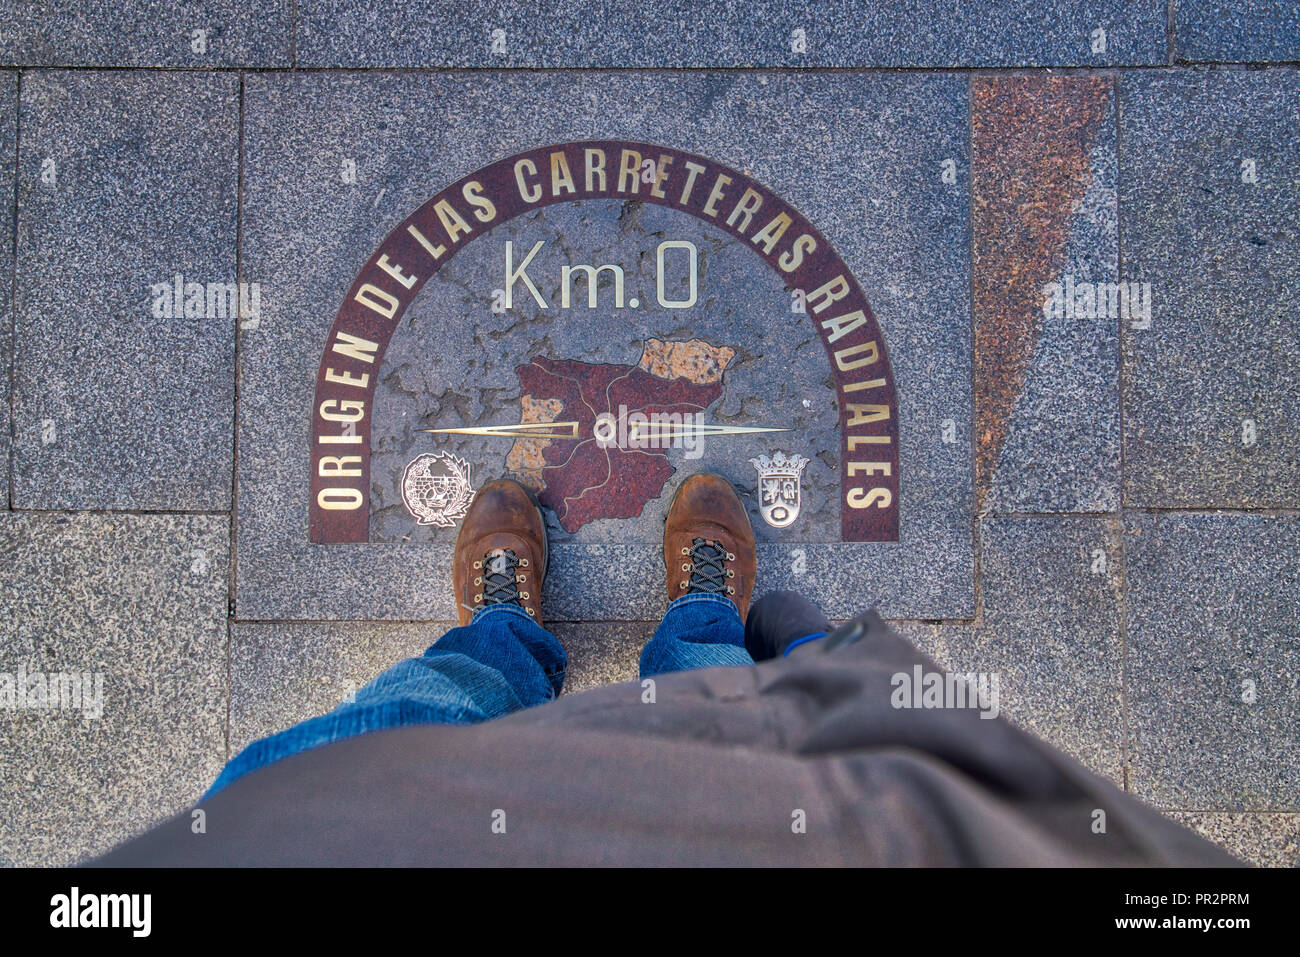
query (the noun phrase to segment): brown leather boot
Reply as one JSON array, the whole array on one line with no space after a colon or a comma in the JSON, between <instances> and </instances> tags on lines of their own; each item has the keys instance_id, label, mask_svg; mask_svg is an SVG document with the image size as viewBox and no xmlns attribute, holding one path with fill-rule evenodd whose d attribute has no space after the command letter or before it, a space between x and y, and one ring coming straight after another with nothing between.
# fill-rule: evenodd
<instances>
[{"instance_id":1,"label":"brown leather boot","mask_svg":"<svg viewBox=\"0 0 1300 957\"><path fill-rule=\"evenodd\" d=\"M708 592L725 595L735 603L743 621L748 611L756 567L755 538L745 507L729 483L720 476L705 473L691 476L678 489L671 504L665 525L664 546L669 601L686 594Z\"/></svg>"},{"instance_id":2,"label":"brown leather boot","mask_svg":"<svg viewBox=\"0 0 1300 957\"><path fill-rule=\"evenodd\" d=\"M461 625L469 624L474 612L485 606L501 603L516 604L541 625L540 594L546 570L547 550L545 527L541 512L522 485L507 479L489 482L477 492L463 521L453 553L453 585Z\"/></svg>"}]
</instances>

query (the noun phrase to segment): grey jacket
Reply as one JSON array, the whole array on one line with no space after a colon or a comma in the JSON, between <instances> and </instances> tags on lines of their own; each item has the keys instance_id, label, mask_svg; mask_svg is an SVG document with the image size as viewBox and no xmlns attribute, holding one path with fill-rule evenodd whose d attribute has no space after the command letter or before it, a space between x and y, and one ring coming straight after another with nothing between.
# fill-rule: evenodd
<instances>
[{"instance_id":1,"label":"grey jacket","mask_svg":"<svg viewBox=\"0 0 1300 957\"><path fill-rule=\"evenodd\" d=\"M466 727L420 726L367 734L297 755L242 778L205 804L205 833L194 833L188 810L96 862L111 865L1229 865L1237 861L1002 718L984 719L974 708L898 708L891 701L900 674L938 669L870 612L849 628L754 667L713 668L593 689L486 723Z\"/></svg>"}]
</instances>

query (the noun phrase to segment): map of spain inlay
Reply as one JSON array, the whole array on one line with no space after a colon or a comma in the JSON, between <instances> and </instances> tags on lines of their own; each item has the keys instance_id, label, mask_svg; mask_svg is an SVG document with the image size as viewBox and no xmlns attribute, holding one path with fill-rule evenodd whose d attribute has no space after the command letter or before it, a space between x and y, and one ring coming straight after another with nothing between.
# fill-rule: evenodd
<instances>
[{"instance_id":1,"label":"map of spain inlay","mask_svg":"<svg viewBox=\"0 0 1300 957\"><path fill-rule=\"evenodd\" d=\"M721 395L723 374L735 351L699 340L671 343L650 339L638 365L630 367L538 358L515 369L522 389L521 422L550 422L564 418L578 421L578 440L518 438L505 465L538 494L540 502L554 510L563 529L572 532L596 518L634 518L649 500L658 496L674 470L663 447L667 442L652 439L629 448L616 442L602 443L593 435L598 417L607 416L626 428L642 422L682 422L705 412Z\"/></svg>"}]
</instances>

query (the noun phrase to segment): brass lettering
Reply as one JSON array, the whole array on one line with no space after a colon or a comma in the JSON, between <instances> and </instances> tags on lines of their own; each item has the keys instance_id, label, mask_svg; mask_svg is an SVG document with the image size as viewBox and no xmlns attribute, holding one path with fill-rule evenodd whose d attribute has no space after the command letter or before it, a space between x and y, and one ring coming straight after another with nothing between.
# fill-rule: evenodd
<instances>
[{"instance_id":1,"label":"brass lettering","mask_svg":"<svg viewBox=\"0 0 1300 957\"><path fill-rule=\"evenodd\" d=\"M707 215L712 217L716 216L717 212L716 204L726 196L723 187L731 182L731 177L719 173L716 178L714 185L703 207L703 212Z\"/></svg>"},{"instance_id":2,"label":"brass lettering","mask_svg":"<svg viewBox=\"0 0 1300 957\"><path fill-rule=\"evenodd\" d=\"M851 392L884 387L887 381L883 378L868 380L847 384L842 387L844 392Z\"/></svg>"},{"instance_id":3,"label":"brass lettering","mask_svg":"<svg viewBox=\"0 0 1300 957\"><path fill-rule=\"evenodd\" d=\"M739 234L743 235L749 227L754 213L762 206L762 196L751 188L747 188L739 201L726 220L728 227L735 227ZM743 222L737 227L735 221L743 216Z\"/></svg>"},{"instance_id":4,"label":"brass lettering","mask_svg":"<svg viewBox=\"0 0 1300 957\"><path fill-rule=\"evenodd\" d=\"M530 204L538 202L542 197L542 190L540 185L527 183L524 178L525 172L530 176L537 176L537 166L530 160L525 158L516 162L514 168L515 176L520 195L523 200Z\"/></svg>"},{"instance_id":5,"label":"brass lettering","mask_svg":"<svg viewBox=\"0 0 1300 957\"><path fill-rule=\"evenodd\" d=\"M790 250L783 254L777 261L783 272L793 272L801 265L806 254L810 254L817 249L817 241L809 234L801 234L793 243Z\"/></svg>"},{"instance_id":6,"label":"brass lettering","mask_svg":"<svg viewBox=\"0 0 1300 957\"><path fill-rule=\"evenodd\" d=\"M855 329L866 324L865 312L860 309L840 316L829 318L821 323L823 329L833 330L827 341L834 342Z\"/></svg>"},{"instance_id":7,"label":"brass lettering","mask_svg":"<svg viewBox=\"0 0 1300 957\"><path fill-rule=\"evenodd\" d=\"M690 161L684 163L689 173L687 180L684 186L680 201L680 205L687 205L695 182L698 175L705 172L705 167Z\"/></svg>"},{"instance_id":8,"label":"brass lettering","mask_svg":"<svg viewBox=\"0 0 1300 957\"><path fill-rule=\"evenodd\" d=\"M362 456L322 456L318 465L318 476L323 478L342 477L359 477L363 476L363 470L359 467L362 461Z\"/></svg>"},{"instance_id":9,"label":"brass lettering","mask_svg":"<svg viewBox=\"0 0 1300 957\"><path fill-rule=\"evenodd\" d=\"M847 493L846 500L850 507L857 509L867 508L874 505L879 508L887 508L893 499L890 490L886 488L873 488L869 492L861 488L853 488Z\"/></svg>"},{"instance_id":10,"label":"brass lettering","mask_svg":"<svg viewBox=\"0 0 1300 957\"><path fill-rule=\"evenodd\" d=\"M446 200L440 200L435 203L435 210L451 242L455 244L458 240L461 233L469 234L474 230Z\"/></svg>"},{"instance_id":11,"label":"brass lettering","mask_svg":"<svg viewBox=\"0 0 1300 957\"><path fill-rule=\"evenodd\" d=\"M891 441L891 437L887 435L878 435L872 436L849 436L846 441L848 450L851 452L856 450L859 445L888 445Z\"/></svg>"},{"instance_id":12,"label":"brass lettering","mask_svg":"<svg viewBox=\"0 0 1300 957\"><path fill-rule=\"evenodd\" d=\"M346 370L339 371L327 366L324 379L328 382L360 388L366 388L370 377L370 373L363 373L359 376L354 376Z\"/></svg>"},{"instance_id":13,"label":"brass lettering","mask_svg":"<svg viewBox=\"0 0 1300 957\"><path fill-rule=\"evenodd\" d=\"M356 360L372 364L375 360L378 347L377 343L339 331L331 347L332 351Z\"/></svg>"},{"instance_id":14,"label":"brass lettering","mask_svg":"<svg viewBox=\"0 0 1300 957\"><path fill-rule=\"evenodd\" d=\"M832 303L846 297L850 291L850 286L844 274L839 274L833 279L809 293L806 298L809 305L820 299L820 303L813 306L813 312L819 313Z\"/></svg>"},{"instance_id":15,"label":"brass lettering","mask_svg":"<svg viewBox=\"0 0 1300 957\"><path fill-rule=\"evenodd\" d=\"M355 489L343 488L327 488L321 490L317 498L318 505L324 510L355 510L363 504L363 497L361 492Z\"/></svg>"},{"instance_id":16,"label":"brass lettering","mask_svg":"<svg viewBox=\"0 0 1300 957\"><path fill-rule=\"evenodd\" d=\"M351 423L359 421L365 416L365 402L360 400L340 400L330 399L322 402L319 408L319 414L324 421Z\"/></svg>"},{"instance_id":17,"label":"brass lettering","mask_svg":"<svg viewBox=\"0 0 1300 957\"><path fill-rule=\"evenodd\" d=\"M621 153L620 166L616 190L620 192L628 192L637 193L639 189L639 171L642 159L639 152L624 149ZM624 187L625 181L630 181L631 185L630 191Z\"/></svg>"},{"instance_id":18,"label":"brass lettering","mask_svg":"<svg viewBox=\"0 0 1300 957\"><path fill-rule=\"evenodd\" d=\"M605 167L606 159L604 150L595 148L586 148L585 153L585 181L586 191L590 193L598 190L593 184L596 178L600 178L598 191L603 193L607 190Z\"/></svg>"},{"instance_id":19,"label":"brass lettering","mask_svg":"<svg viewBox=\"0 0 1300 957\"><path fill-rule=\"evenodd\" d=\"M890 475L892 471L892 464L889 462L850 462L847 466L847 474L851 477L861 472L869 475L874 474Z\"/></svg>"},{"instance_id":20,"label":"brass lettering","mask_svg":"<svg viewBox=\"0 0 1300 957\"><path fill-rule=\"evenodd\" d=\"M570 194L576 194L577 190L564 154L561 150L550 154L552 193L553 198L560 195L562 188Z\"/></svg>"},{"instance_id":21,"label":"brass lettering","mask_svg":"<svg viewBox=\"0 0 1300 957\"><path fill-rule=\"evenodd\" d=\"M462 194L464 198L471 206L475 207L474 217L483 223L491 222L497 215L497 209L494 203L485 195L484 186L478 181L474 180L466 183L462 188Z\"/></svg>"},{"instance_id":22,"label":"brass lettering","mask_svg":"<svg viewBox=\"0 0 1300 957\"><path fill-rule=\"evenodd\" d=\"M419 278L414 275L404 273L400 265L390 261L387 254L382 254L377 262L378 266L405 288L410 289Z\"/></svg>"},{"instance_id":23,"label":"brass lettering","mask_svg":"<svg viewBox=\"0 0 1300 957\"><path fill-rule=\"evenodd\" d=\"M437 259L441 257L446 251L445 247L441 245L435 245L430 242L424 234L413 225L407 227L408 233L414 237L432 258Z\"/></svg>"},{"instance_id":24,"label":"brass lettering","mask_svg":"<svg viewBox=\"0 0 1300 957\"><path fill-rule=\"evenodd\" d=\"M876 362L880 356L876 340L870 340L858 345L837 350L834 354L837 367L842 371L846 372ZM863 352L867 353L866 357L849 362L849 357Z\"/></svg>"},{"instance_id":25,"label":"brass lettering","mask_svg":"<svg viewBox=\"0 0 1300 957\"><path fill-rule=\"evenodd\" d=\"M399 305L399 301L396 297L372 284L366 283L359 289L354 298L358 302L377 313L385 318L392 318Z\"/></svg>"},{"instance_id":26,"label":"brass lettering","mask_svg":"<svg viewBox=\"0 0 1300 957\"><path fill-rule=\"evenodd\" d=\"M854 428L858 426L889 419L889 405L879 404L861 404L849 403L846 408L852 413L852 417L846 424L846 428Z\"/></svg>"},{"instance_id":27,"label":"brass lettering","mask_svg":"<svg viewBox=\"0 0 1300 957\"><path fill-rule=\"evenodd\" d=\"M785 213L780 213L764 226L752 237L751 241L760 247L765 255L771 255L777 243L792 223L792 218Z\"/></svg>"},{"instance_id":28,"label":"brass lettering","mask_svg":"<svg viewBox=\"0 0 1300 957\"><path fill-rule=\"evenodd\" d=\"M675 159L670 155L660 154L656 162L656 171L654 181L650 184L649 191L655 198L666 199L666 194L661 187L668 175L667 169Z\"/></svg>"}]
</instances>

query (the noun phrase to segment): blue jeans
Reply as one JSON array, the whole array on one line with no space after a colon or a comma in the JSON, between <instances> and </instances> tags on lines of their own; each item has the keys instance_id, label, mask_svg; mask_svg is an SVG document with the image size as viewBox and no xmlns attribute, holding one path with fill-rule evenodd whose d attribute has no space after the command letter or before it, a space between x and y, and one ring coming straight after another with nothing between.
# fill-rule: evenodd
<instances>
[{"instance_id":1,"label":"blue jeans","mask_svg":"<svg viewBox=\"0 0 1300 957\"><path fill-rule=\"evenodd\" d=\"M568 658L559 641L516 605L493 605L478 610L470 624L449 630L420 657L408 659L387 670L333 710L249 745L227 764L204 798L211 796L246 774L291 755L360 734L413 724L473 724L556 699L561 693ZM722 596L701 593L675 598L640 658L641 678L688 669L755 663L745 648L744 626L734 602Z\"/></svg>"}]
</instances>

